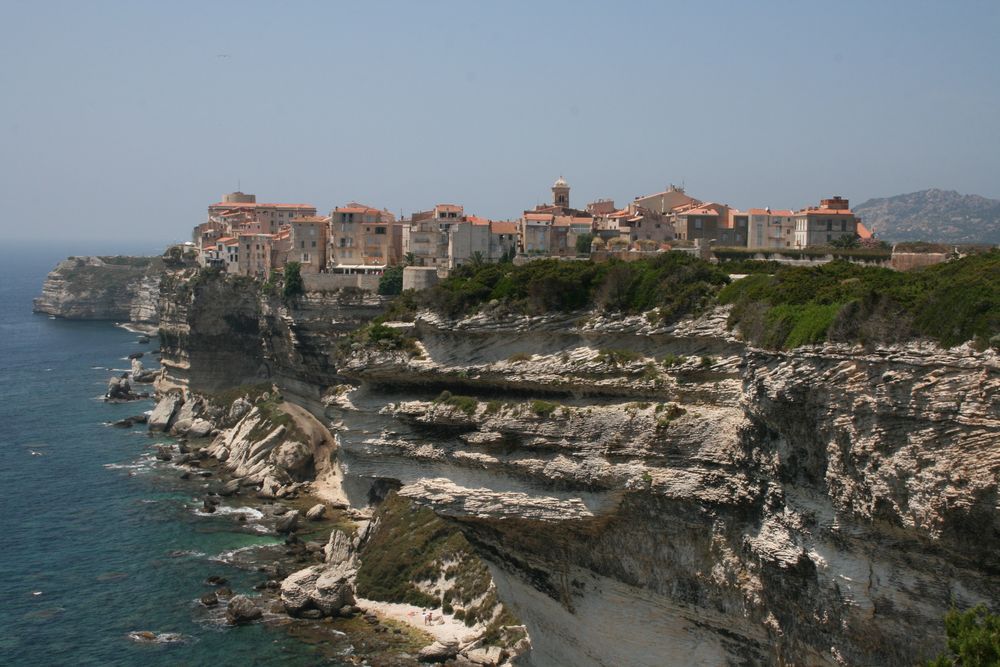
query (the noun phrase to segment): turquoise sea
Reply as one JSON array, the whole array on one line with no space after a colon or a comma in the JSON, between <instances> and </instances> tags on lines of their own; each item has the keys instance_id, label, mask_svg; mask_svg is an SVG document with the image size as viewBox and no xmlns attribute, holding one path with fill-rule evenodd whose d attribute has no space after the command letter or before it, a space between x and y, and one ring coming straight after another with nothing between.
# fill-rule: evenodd
<instances>
[{"instance_id":1,"label":"turquoise sea","mask_svg":"<svg viewBox=\"0 0 1000 667\"><path fill-rule=\"evenodd\" d=\"M320 646L294 639L276 621L235 628L222 624L220 610L206 610L197 599L212 588L203 582L210 574L225 577L236 592L253 594L252 586L267 577L252 569L231 564L280 549L277 538L263 533L250 511L240 523L239 512L199 516L201 482L181 481L177 468L153 461L151 445L164 439L149 438L144 428L112 428L105 423L150 409L150 401L112 406L99 400L113 369L125 369L128 353L157 347L139 345L136 335L106 322L70 322L31 313L31 300L38 294L46 273L68 253L20 248L0 255L0 539L0 665L285 665L346 664L328 656L351 651L349 643L326 642ZM181 642L141 644L128 636L135 631L181 634ZM107 248L113 252L136 251L132 248Z\"/></svg>"}]
</instances>

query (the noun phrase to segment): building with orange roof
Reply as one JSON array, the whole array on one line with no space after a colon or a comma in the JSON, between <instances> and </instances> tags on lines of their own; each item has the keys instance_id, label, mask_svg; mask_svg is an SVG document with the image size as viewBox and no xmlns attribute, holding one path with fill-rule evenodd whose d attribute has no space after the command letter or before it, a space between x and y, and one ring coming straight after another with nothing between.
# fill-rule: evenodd
<instances>
[{"instance_id":1,"label":"building with orange roof","mask_svg":"<svg viewBox=\"0 0 1000 667\"><path fill-rule=\"evenodd\" d=\"M442 203L429 210L413 213L410 219L402 227L402 257L411 256L415 265L433 267L437 266L446 267L451 263L449 259L450 231L452 227L467 221L463 206L455 204Z\"/></svg>"},{"instance_id":2,"label":"building with orange roof","mask_svg":"<svg viewBox=\"0 0 1000 667\"><path fill-rule=\"evenodd\" d=\"M289 248L286 262L291 261L299 262L301 273L319 273L325 271L327 265L328 237L330 226L330 218L313 215L292 218L287 224L289 228Z\"/></svg>"},{"instance_id":3,"label":"building with orange roof","mask_svg":"<svg viewBox=\"0 0 1000 667\"><path fill-rule=\"evenodd\" d=\"M507 222L495 222L469 215L468 220L451 225L448 234L447 267L454 268L474 260L485 262L496 262L506 257L513 258L517 251L518 239L516 224Z\"/></svg>"},{"instance_id":4,"label":"building with orange roof","mask_svg":"<svg viewBox=\"0 0 1000 667\"><path fill-rule=\"evenodd\" d=\"M383 266L400 263L402 255L402 231L394 215L386 209L379 209L352 201L346 206L335 208L331 213L329 227L329 247L327 263L330 267L345 265L359 266L364 265Z\"/></svg>"},{"instance_id":5,"label":"building with orange roof","mask_svg":"<svg viewBox=\"0 0 1000 667\"><path fill-rule=\"evenodd\" d=\"M768 208L752 208L747 211L748 217L748 234L747 247L752 248L788 248L794 245L795 222L794 217L794 212L790 210L774 210Z\"/></svg>"},{"instance_id":6,"label":"building with orange roof","mask_svg":"<svg viewBox=\"0 0 1000 667\"><path fill-rule=\"evenodd\" d=\"M314 206L307 204L283 203L257 203L255 195L237 191L223 196L222 201L209 205L208 210L209 218L236 214L240 214L259 225L257 232L275 234L280 226L287 223L292 217L315 216L317 211Z\"/></svg>"},{"instance_id":7,"label":"building with orange roof","mask_svg":"<svg viewBox=\"0 0 1000 667\"><path fill-rule=\"evenodd\" d=\"M794 247L801 248L820 245L826 245L846 236L853 238L858 237L858 226L861 220L849 209L849 201L840 196L821 200L819 207L808 207L795 213L793 217L795 222Z\"/></svg>"},{"instance_id":8,"label":"building with orange roof","mask_svg":"<svg viewBox=\"0 0 1000 667\"><path fill-rule=\"evenodd\" d=\"M701 201L687 195L684 188L670 184L664 191L648 195L636 197L633 203L637 206L662 215L667 215L680 207L701 204Z\"/></svg>"},{"instance_id":9,"label":"building with orange roof","mask_svg":"<svg viewBox=\"0 0 1000 667\"><path fill-rule=\"evenodd\" d=\"M672 214L673 225L676 238L684 240L701 240L718 243L720 239L722 229L727 227L729 216L729 207L723 204L709 202L682 206Z\"/></svg>"}]
</instances>

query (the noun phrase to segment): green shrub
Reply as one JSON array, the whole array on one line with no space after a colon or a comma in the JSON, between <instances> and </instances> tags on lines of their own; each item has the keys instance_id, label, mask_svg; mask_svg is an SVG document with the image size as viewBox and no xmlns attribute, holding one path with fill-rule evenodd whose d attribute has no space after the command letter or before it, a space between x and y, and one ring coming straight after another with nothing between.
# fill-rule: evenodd
<instances>
[{"instance_id":1,"label":"green shrub","mask_svg":"<svg viewBox=\"0 0 1000 667\"><path fill-rule=\"evenodd\" d=\"M379 280L378 290L378 294L383 295L398 295L402 293L403 277L403 266L392 266L386 268Z\"/></svg>"},{"instance_id":2,"label":"green shrub","mask_svg":"<svg viewBox=\"0 0 1000 667\"><path fill-rule=\"evenodd\" d=\"M556 404L542 400L536 400L531 402L531 410L537 415L544 418L547 418L551 416L559 406Z\"/></svg>"},{"instance_id":3,"label":"green shrub","mask_svg":"<svg viewBox=\"0 0 1000 667\"><path fill-rule=\"evenodd\" d=\"M687 359L687 357L683 355L677 355L673 353L669 353L661 359L661 363L666 369L684 363Z\"/></svg>"},{"instance_id":4,"label":"green shrub","mask_svg":"<svg viewBox=\"0 0 1000 667\"><path fill-rule=\"evenodd\" d=\"M498 300L514 311L529 314L572 311L596 306L607 310L639 313L658 308L662 319L669 323L708 304L717 290L728 281L727 274L709 263L684 253L663 253L652 258L633 262L602 262L541 259L519 266L504 264L465 265L454 270L448 278L421 294L421 304L449 317L458 317L474 311L485 303Z\"/></svg>"},{"instance_id":5,"label":"green shrub","mask_svg":"<svg viewBox=\"0 0 1000 667\"><path fill-rule=\"evenodd\" d=\"M463 412L470 416L474 414L478 408L479 402L476 398L467 396L453 395L446 390L433 402L451 406L457 408Z\"/></svg>"},{"instance_id":6,"label":"green shrub","mask_svg":"<svg viewBox=\"0 0 1000 667\"><path fill-rule=\"evenodd\" d=\"M774 275L754 274L727 286L718 293L719 302L733 305L729 325L738 327L744 338L755 344L774 348L789 347L828 340L866 343L893 343L919 336L930 338L945 346L952 346L978 338L988 340L1000 331L1000 252L996 250L907 272L858 265L837 261L814 267L781 267Z\"/></svg>"},{"instance_id":7,"label":"green shrub","mask_svg":"<svg viewBox=\"0 0 1000 667\"><path fill-rule=\"evenodd\" d=\"M301 275L301 266L299 262L290 261L285 266L283 270L284 285L283 288L283 296L287 299L292 299L305 293L304 284Z\"/></svg>"},{"instance_id":8,"label":"green shrub","mask_svg":"<svg viewBox=\"0 0 1000 667\"><path fill-rule=\"evenodd\" d=\"M614 366L619 366L629 364L642 359L643 355L637 352L630 350L621 349L601 348L595 358L596 361Z\"/></svg>"},{"instance_id":9,"label":"green shrub","mask_svg":"<svg viewBox=\"0 0 1000 667\"><path fill-rule=\"evenodd\" d=\"M995 667L1000 664L1000 616L989 613L985 605L980 604L961 613L954 607L947 612L944 618L947 640L948 653L939 655L936 659L927 664L931 667Z\"/></svg>"}]
</instances>

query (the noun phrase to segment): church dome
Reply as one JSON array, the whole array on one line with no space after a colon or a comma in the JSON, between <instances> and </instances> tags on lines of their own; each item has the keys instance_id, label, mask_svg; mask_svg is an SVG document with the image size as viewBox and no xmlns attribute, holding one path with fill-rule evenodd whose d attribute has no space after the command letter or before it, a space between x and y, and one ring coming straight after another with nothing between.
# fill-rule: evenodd
<instances>
[{"instance_id":1,"label":"church dome","mask_svg":"<svg viewBox=\"0 0 1000 667\"><path fill-rule=\"evenodd\" d=\"M564 187L568 188L570 186L565 179L561 175L554 183L553 187L557 188Z\"/></svg>"}]
</instances>

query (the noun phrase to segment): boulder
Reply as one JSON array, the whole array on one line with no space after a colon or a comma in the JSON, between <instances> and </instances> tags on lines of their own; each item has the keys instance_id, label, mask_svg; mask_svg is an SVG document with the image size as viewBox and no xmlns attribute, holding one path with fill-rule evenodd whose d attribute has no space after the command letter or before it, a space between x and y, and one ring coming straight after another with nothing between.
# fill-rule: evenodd
<instances>
[{"instance_id":1,"label":"boulder","mask_svg":"<svg viewBox=\"0 0 1000 667\"><path fill-rule=\"evenodd\" d=\"M109 400L132 400L134 397L128 380L124 377L112 377L109 381L106 393L105 398Z\"/></svg>"},{"instance_id":2,"label":"boulder","mask_svg":"<svg viewBox=\"0 0 1000 667\"><path fill-rule=\"evenodd\" d=\"M242 595L237 595L229 601L226 611L226 618L233 625L247 624L262 617L262 611L252 599Z\"/></svg>"},{"instance_id":3,"label":"boulder","mask_svg":"<svg viewBox=\"0 0 1000 667\"><path fill-rule=\"evenodd\" d=\"M159 401L148 418L148 426L151 431L164 431L168 429L177 410L183 399L179 394L169 394Z\"/></svg>"},{"instance_id":4,"label":"boulder","mask_svg":"<svg viewBox=\"0 0 1000 667\"><path fill-rule=\"evenodd\" d=\"M172 450L171 446L167 445L156 446L156 458L161 461L170 461L172 458Z\"/></svg>"},{"instance_id":5,"label":"boulder","mask_svg":"<svg viewBox=\"0 0 1000 667\"><path fill-rule=\"evenodd\" d=\"M445 642L437 641L419 650L417 658L422 662L433 662L442 663L457 656L459 651L459 643L453 641Z\"/></svg>"},{"instance_id":6,"label":"boulder","mask_svg":"<svg viewBox=\"0 0 1000 667\"><path fill-rule=\"evenodd\" d=\"M333 530L325 550L327 558L326 564L309 567L293 574L281 583L281 599L288 613L294 616L307 609L318 609L328 616L338 615L344 607L351 607L355 606L354 585L357 569L352 539L342 531ZM352 610L352 614L361 610Z\"/></svg>"},{"instance_id":7,"label":"boulder","mask_svg":"<svg viewBox=\"0 0 1000 667\"><path fill-rule=\"evenodd\" d=\"M188 419L176 419L170 428L170 432L175 435L186 435L190 429L192 424L192 421Z\"/></svg>"},{"instance_id":8,"label":"boulder","mask_svg":"<svg viewBox=\"0 0 1000 667\"><path fill-rule=\"evenodd\" d=\"M225 483L218 492L220 496L228 497L238 493L240 486L240 479L232 479Z\"/></svg>"},{"instance_id":9,"label":"boulder","mask_svg":"<svg viewBox=\"0 0 1000 667\"><path fill-rule=\"evenodd\" d=\"M309 567L292 574L281 583L281 599L288 613L293 616L299 616L308 609L319 609L324 616L336 615L345 606L351 607L355 602L353 580L357 570L345 563L331 566L320 565Z\"/></svg>"},{"instance_id":10,"label":"boulder","mask_svg":"<svg viewBox=\"0 0 1000 667\"><path fill-rule=\"evenodd\" d=\"M324 518L326 511L326 507L322 503L318 503L309 509L306 514L306 518L311 521L317 521Z\"/></svg>"},{"instance_id":11,"label":"boulder","mask_svg":"<svg viewBox=\"0 0 1000 667\"><path fill-rule=\"evenodd\" d=\"M274 453L272 459L275 466L285 469L293 478L301 479L311 471L313 460L312 450L304 444L296 441L288 441L281 444Z\"/></svg>"},{"instance_id":12,"label":"boulder","mask_svg":"<svg viewBox=\"0 0 1000 667\"><path fill-rule=\"evenodd\" d=\"M466 651L464 655L472 664L488 667L493 667L501 664L504 658L504 654L501 648L494 646L488 646L473 649Z\"/></svg>"},{"instance_id":13,"label":"boulder","mask_svg":"<svg viewBox=\"0 0 1000 667\"><path fill-rule=\"evenodd\" d=\"M252 407L252 404L244 398L240 397L235 400L230 407L228 415L229 422L238 420L247 414Z\"/></svg>"},{"instance_id":14,"label":"boulder","mask_svg":"<svg viewBox=\"0 0 1000 667\"><path fill-rule=\"evenodd\" d=\"M292 532L298 527L299 513L296 509L287 513L278 519L275 526L276 530L279 534L287 534Z\"/></svg>"},{"instance_id":15,"label":"boulder","mask_svg":"<svg viewBox=\"0 0 1000 667\"><path fill-rule=\"evenodd\" d=\"M200 599L201 604L207 607L212 607L218 605L219 602L218 595L214 592L203 594Z\"/></svg>"},{"instance_id":16,"label":"boulder","mask_svg":"<svg viewBox=\"0 0 1000 667\"><path fill-rule=\"evenodd\" d=\"M205 419L197 418L190 425L187 431L187 436L195 438L202 438L208 436L214 428L213 424Z\"/></svg>"}]
</instances>

